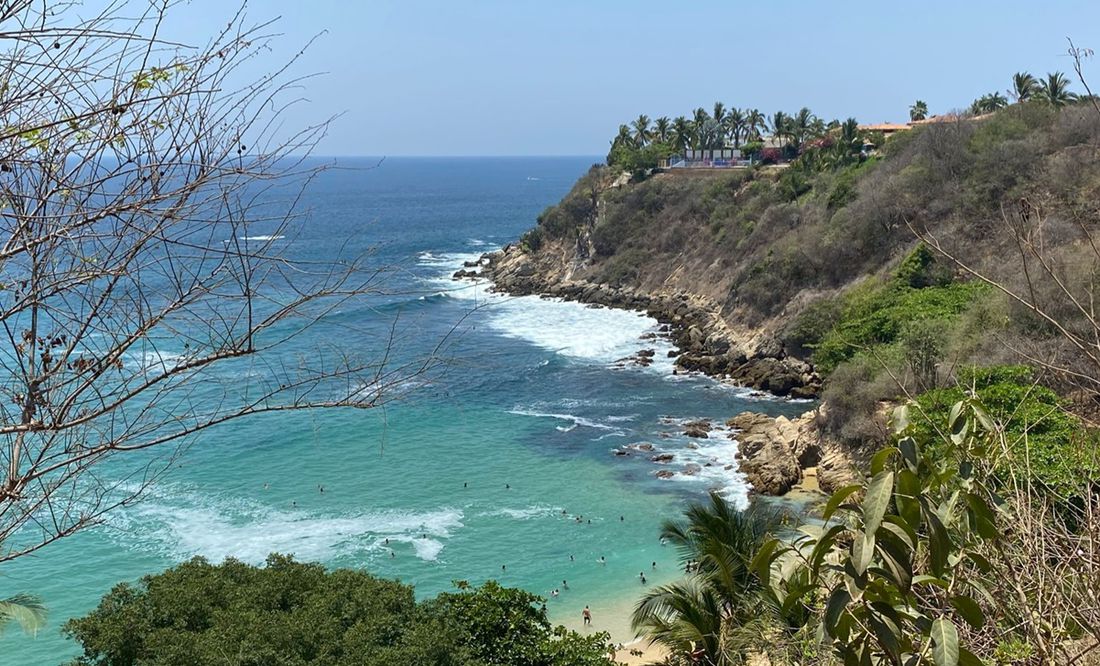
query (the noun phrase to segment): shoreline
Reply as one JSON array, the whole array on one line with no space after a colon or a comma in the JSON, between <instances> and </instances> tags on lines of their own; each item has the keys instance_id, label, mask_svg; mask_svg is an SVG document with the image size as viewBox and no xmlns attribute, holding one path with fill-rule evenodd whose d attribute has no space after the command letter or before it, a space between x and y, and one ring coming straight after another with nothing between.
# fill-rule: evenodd
<instances>
[{"instance_id":1,"label":"shoreline","mask_svg":"<svg viewBox=\"0 0 1100 666\"><path fill-rule=\"evenodd\" d=\"M820 396L821 380L808 363L786 355L777 339L760 331L734 331L720 315L721 308L703 297L685 292L645 291L627 286L616 287L584 280L574 280L562 274L562 267L536 265L538 257L527 253L513 243L499 250L485 253L453 274L454 279L471 278L488 279L491 290L516 296L535 295L645 313L657 320L678 348L675 363L678 369L699 372L715 379L783 398L814 399Z\"/></svg>"}]
</instances>

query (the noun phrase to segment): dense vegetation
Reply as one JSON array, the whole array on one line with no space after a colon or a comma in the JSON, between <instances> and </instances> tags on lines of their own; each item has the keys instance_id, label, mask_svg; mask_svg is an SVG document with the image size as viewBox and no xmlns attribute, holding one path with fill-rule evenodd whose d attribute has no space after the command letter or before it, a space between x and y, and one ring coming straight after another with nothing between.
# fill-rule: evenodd
<instances>
[{"instance_id":1,"label":"dense vegetation","mask_svg":"<svg viewBox=\"0 0 1100 666\"><path fill-rule=\"evenodd\" d=\"M607 634L586 637L549 624L540 598L521 590L504 588L491 581L476 590L460 581L458 590L417 604L410 586L351 570L326 571L321 565L300 563L287 557L272 555L264 567L255 567L230 559L217 566L198 558L141 581L140 585L118 584L91 614L68 622L64 630L83 645L84 653L72 666L146 666L238 664L273 666L334 666L375 664L609 666Z\"/></svg>"},{"instance_id":2,"label":"dense vegetation","mask_svg":"<svg viewBox=\"0 0 1100 666\"><path fill-rule=\"evenodd\" d=\"M1088 319L1065 298L1062 286L1088 304L1092 257L1087 221L1096 220L1100 175L1100 116L1089 99L1075 103L1062 75L1053 74L1040 83L1025 73L1014 77L1015 104L972 118L962 115L894 134L870 157L855 149L867 138L840 128L825 132L829 141L805 140L787 169L760 167L704 173L667 173L621 187L608 188L617 171L594 168L558 206L548 210L528 237L576 252L586 265L575 275L614 285L686 289L718 302L727 320L772 331L790 355L813 361L825 378L826 424L830 434L850 443L883 443L889 438L880 404L955 384L957 367L1028 362L1039 351L1064 360L1076 352L1041 315L958 268L954 259L1011 291L1029 293L1041 302L1055 303L1077 328ZM1060 280L1034 281L1020 265L1021 245L1039 237ZM1093 409L1056 373L1037 372L1033 379L1073 399L1063 405L1076 411ZM645 123L641 117L632 135L636 142ZM926 115L927 106L914 104L913 115Z\"/></svg>"}]
</instances>

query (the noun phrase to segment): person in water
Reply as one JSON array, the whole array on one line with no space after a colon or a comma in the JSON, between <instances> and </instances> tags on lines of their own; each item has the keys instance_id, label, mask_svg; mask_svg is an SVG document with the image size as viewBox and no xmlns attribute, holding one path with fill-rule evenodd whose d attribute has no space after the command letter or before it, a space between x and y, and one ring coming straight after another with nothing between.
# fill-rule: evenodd
<instances>
[{"instance_id":1,"label":"person in water","mask_svg":"<svg viewBox=\"0 0 1100 666\"><path fill-rule=\"evenodd\" d=\"M599 559L599 563L602 564L606 564L606 560L604 556L601 556Z\"/></svg>"},{"instance_id":2,"label":"person in water","mask_svg":"<svg viewBox=\"0 0 1100 666\"><path fill-rule=\"evenodd\" d=\"M584 625L591 625L591 613L589 607L586 605L582 612L582 616Z\"/></svg>"},{"instance_id":3,"label":"person in water","mask_svg":"<svg viewBox=\"0 0 1100 666\"><path fill-rule=\"evenodd\" d=\"M563 579L562 584L562 589L568 590L569 588L567 583L565 579Z\"/></svg>"},{"instance_id":4,"label":"person in water","mask_svg":"<svg viewBox=\"0 0 1100 666\"><path fill-rule=\"evenodd\" d=\"M557 597L559 596L559 592L558 589L554 589L551 593L551 596L556 598Z\"/></svg>"}]
</instances>

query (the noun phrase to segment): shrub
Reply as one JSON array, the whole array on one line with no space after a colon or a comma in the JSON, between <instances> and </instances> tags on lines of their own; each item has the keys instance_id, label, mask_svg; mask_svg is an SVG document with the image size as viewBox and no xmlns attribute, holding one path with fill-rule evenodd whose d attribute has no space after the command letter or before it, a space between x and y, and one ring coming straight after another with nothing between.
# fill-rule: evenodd
<instances>
[{"instance_id":1,"label":"shrub","mask_svg":"<svg viewBox=\"0 0 1100 666\"><path fill-rule=\"evenodd\" d=\"M958 372L957 386L924 392L916 400L921 410L913 410L912 424L919 435L931 438L935 433L933 425L944 422L952 405L971 394L977 397L986 410L1004 429L1009 441L1015 448L1014 454L1018 463L1025 460L1034 478L1046 485L1064 492L1074 492L1082 483L1095 479L1100 472L1089 446L1084 446L1082 426L1078 419L1067 412L1055 392L1035 382L1032 369L1025 366L1004 365L988 367L965 367ZM997 468L1003 472L1009 468L1003 465Z\"/></svg>"},{"instance_id":2,"label":"shrub","mask_svg":"<svg viewBox=\"0 0 1100 666\"><path fill-rule=\"evenodd\" d=\"M474 590L460 582L460 591L417 604L411 587L352 570L326 571L321 565L299 563L288 557L272 554L264 567L254 567L232 559L216 566L199 557L157 575L144 577L139 585L120 584L110 591L88 616L68 621L63 630L82 644L84 652L71 666L167 666L179 664L209 666L231 663L273 666L347 666L403 664L447 664L456 666L476 664L610 666L606 633L586 637L550 626L540 599L528 592L504 588L491 581Z\"/></svg>"},{"instance_id":3,"label":"shrub","mask_svg":"<svg viewBox=\"0 0 1100 666\"><path fill-rule=\"evenodd\" d=\"M990 288L980 283L968 282L916 289L900 284L871 284L850 294L845 300L841 320L824 337L814 350L813 360L819 371L827 374L861 350L868 350L879 345L889 345L898 340L912 322L927 320L952 320Z\"/></svg>"}]
</instances>

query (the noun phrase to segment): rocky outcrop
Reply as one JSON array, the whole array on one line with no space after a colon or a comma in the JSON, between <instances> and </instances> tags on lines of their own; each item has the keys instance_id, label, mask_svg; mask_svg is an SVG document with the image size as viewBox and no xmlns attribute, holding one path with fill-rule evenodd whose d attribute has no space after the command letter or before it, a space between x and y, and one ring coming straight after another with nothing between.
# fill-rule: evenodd
<instances>
[{"instance_id":1,"label":"rocky outcrop","mask_svg":"<svg viewBox=\"0 0 1100 666\"><path fill-rule=\"evenodd\" d=\"M481 275L493 279L494 289L515 295L537 294L611 307L644 311L667 326L667 332L680 349L675 362L681 368L731 380L741 385L781 396L812 398L820 394L821 380L805 362L786 356L782 347L774 337L733 331L719 314L721 307L700 296L678 291L645 292L629 287L619 287L572 278L576 267L565 255L578 256L573 252L556 257L547 252L529 253L514 245L484 256L478 263L485 266Z\"/></svg>"},{"instance_id":2,"label":"rocky outcrop","mask_svg":"<svg viewBox=\"0 0 1100 666\"><path fill-rule=\"evenodd\" d=\"M741 470L746 476L755 491L767 495L783 495L802 482L805 469L816 468L816 479L822 491L830 492L851 482L857 478L854 464L845 449L823 437L817 424L817 413L810 411L793 420L783 416L774 417L752 412L744 412L730 419L727 424L733 431L730 436L738 441L738 455Z\"/></svg>"}]
</instances>

